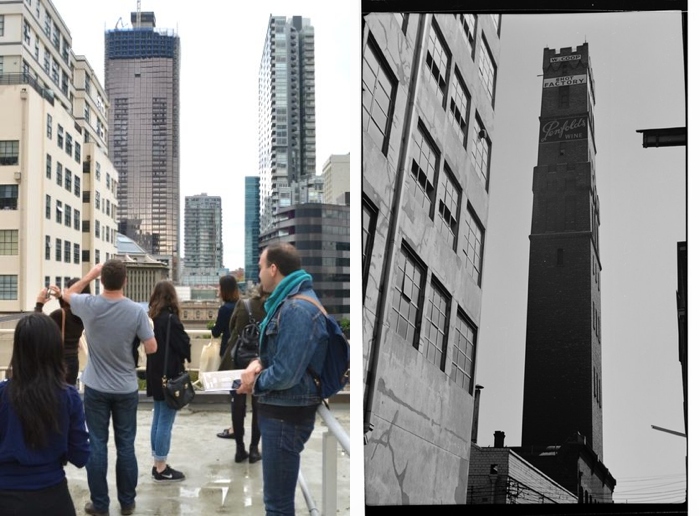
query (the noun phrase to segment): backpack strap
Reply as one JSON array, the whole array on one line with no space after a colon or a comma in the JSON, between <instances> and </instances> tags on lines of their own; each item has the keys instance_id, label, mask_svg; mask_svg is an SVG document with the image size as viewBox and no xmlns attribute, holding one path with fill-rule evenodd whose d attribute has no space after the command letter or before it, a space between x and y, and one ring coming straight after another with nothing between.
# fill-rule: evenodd
<instances>
[{"instance_id":1,"label":"backpack strap","mask_svg":"<svg viewBox=\"0 0 700 516\"><path fill-rule=\"evenodd\" d=\"M301 299L309 302L313 304L326 316L327 316L327 312L323 306L315 299L311 297L303 295L304 294L298 294L294 296L292 296L292 298Z\"/></svg>"},{"instance_id":2,"label":"backpack strap","mask_svg":"<svg viewBox=\"0 0 700 516\"><path fill-rule=\"evenodd\" d=\"M246 299L243 299L244 306L246 309L249 319L249 324L253 323L254 324L256 322L252 314L252 313L250 305L250 299L248 298L244 298Z\"/></svg>"}]
</instances>

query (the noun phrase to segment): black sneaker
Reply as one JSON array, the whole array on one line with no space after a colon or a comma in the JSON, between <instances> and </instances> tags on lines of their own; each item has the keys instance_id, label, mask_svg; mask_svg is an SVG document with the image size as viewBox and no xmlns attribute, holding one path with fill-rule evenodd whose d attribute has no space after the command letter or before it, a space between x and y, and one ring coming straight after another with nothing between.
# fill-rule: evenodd
<instances>
[{"instance_id":1,"label":"black sneaker","mask_svg":"<svg viewBox=\"0 0 700 516\"><path fill-rule=\"evenodd\" d=\"M167 464L166 467L162 472L156 472L154 476L154 481L159 482L177 482L185 480L185 476L183 473L173 469Z\"/></svg>"},{"instance_id":2,"label":"black sneaker","mask_svg":"<svg viewBox=\"0 0 700 516\"><path fill-rule=\"evenodd\" d=\"M261 455L257 446L255 446L251 445L249 449L249 463L252 464L257 462L261 460Z\"/></svg>"},{"instance_id":3,"label":"black sneaker","mask_svg":"<svg viewBox=\"0 0 700 516\"><path fill-rule=\"evenodd\" d=\"M152 468L151 474L153 478L155 478L157 471L156 467L154 465Z\"/></svg>"}]
</instances>

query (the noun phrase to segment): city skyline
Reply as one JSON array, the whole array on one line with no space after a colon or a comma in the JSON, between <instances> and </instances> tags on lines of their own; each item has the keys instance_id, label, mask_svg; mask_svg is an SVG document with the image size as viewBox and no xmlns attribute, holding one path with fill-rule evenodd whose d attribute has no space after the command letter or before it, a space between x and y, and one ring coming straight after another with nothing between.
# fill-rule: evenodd
<instances>
[{"instance_id":1,"label":"city skyline","mask_svg":"<svg viewBox=\"0 0 700 516\"><path fill-rule=\"evenodd\" d=\"M247 6L243 12L232 4L222 4L213 15L211 11L192 9L191 3L180 0L169 1L145 0L140 3L142 12L155 12L157 27L174 29L181 41L181 73L180 198L184 206L184 196L201 193L203 183L221 186L216 194L222 196L224 248L224 265L232 270L244 266L244 204L245 176L258 175L258 102L258 74L269 17L299 15L310 19L315 31L316 91L316 173L320 174L322 165L331 154L353 153L359 147L359 113L354 106L359 105L359 63L353 50L359 46L360 20L358 4L344 4L331 10L315 2L288 3L280 0ZM71 33L76 55L85 55L104 87L104 32L122 23L128 25L131 12L136 10L136 1L118 0L96 4L85 0L52 0ZM235 54L221 53L221 49L236 49Z\"/></svg>"}]
</instances>

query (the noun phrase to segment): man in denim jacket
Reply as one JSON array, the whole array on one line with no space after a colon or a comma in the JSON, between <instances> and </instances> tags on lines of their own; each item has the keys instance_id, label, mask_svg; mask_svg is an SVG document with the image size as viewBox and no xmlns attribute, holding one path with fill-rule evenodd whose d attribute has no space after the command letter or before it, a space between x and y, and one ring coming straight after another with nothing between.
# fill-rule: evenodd
<instances>
[{"instance_id":1,"label":"man in denim jacket","mask_svg":"<svg viewBox=\"0 0 700 516\"><path fill-rule=\"evenodd\" d=\"M272 292L265 304L267 315L260 325L260 359L252 362L242 375L239 393L251 392L258 398L258 421L262 439L262 449L264 500L267 515L295 515L294 501L301 453L314 428L317 406L322 401L317 386L308 370L321 371L328 345L325 315L311 302L294 297L300 295L318 299L312 288L312 277L302 269L299 254L292 244L283 243L270 246L264 250L259 260L260 278L263 290Z\"/></svg>"}]
</instances>

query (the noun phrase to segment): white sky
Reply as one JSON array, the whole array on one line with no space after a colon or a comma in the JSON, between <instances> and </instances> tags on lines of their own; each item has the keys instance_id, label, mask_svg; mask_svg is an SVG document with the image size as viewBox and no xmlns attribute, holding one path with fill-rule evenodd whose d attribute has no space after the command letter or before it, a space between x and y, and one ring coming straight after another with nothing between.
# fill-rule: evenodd
<instances>
[{"instance_id":1,"label":"white sky","mask_svg":"<svg viewBox=\"0 0 700 516\"><path fill-rule=\"evenodd\" d=\"M351 154L351 164L356 158L359 164L359 126L359 78L359 60L352 58L360 53L359 2L340 2L331 9L319 1L211 2L199 4L185 0L141 0L141 11L154 11L157 27L177 30L181 44L181 110L180 127L181 215L184 215L184 197L203 193L222 196L223 213L224 265L232 270L244 266L244 176L258 174L257 104L258 71L270 15L289 17L299 15L310 19L315 31L316 114L317 174L331 154ZM85 55L104 87L104 32L115 28L120 17L126 26L130 26L130 13L136 10L137 0L52 0L71 33L74 53Z\"/></svg>"},{"instance_id":2,"label":"white sky","mask_svg":"<svg viewBox=\"0 0 700 516\"><path fill-rule=\"evenodd\" d=\"M521 445L529 239L532 210L532 177L537 158L543 48L574 47L588 41L595 84L596 174L601 210L600 230L602 317L604 462L617 481L616 502L676 502L685 499L685 440L650 428L654 425L684 432L681 373L678 354L676 242L685 240L685 147L644 149L638 129L685 126L682 47L680 13L644 13L549 15L512 15L503 17L496 101L496 119L492 159L489 216L485 246L482 317L477 359L476 382L486 387L482 390L478 445L493 446L493 431L505 430L507 447Z\"/></svg>"}]
</instances>

